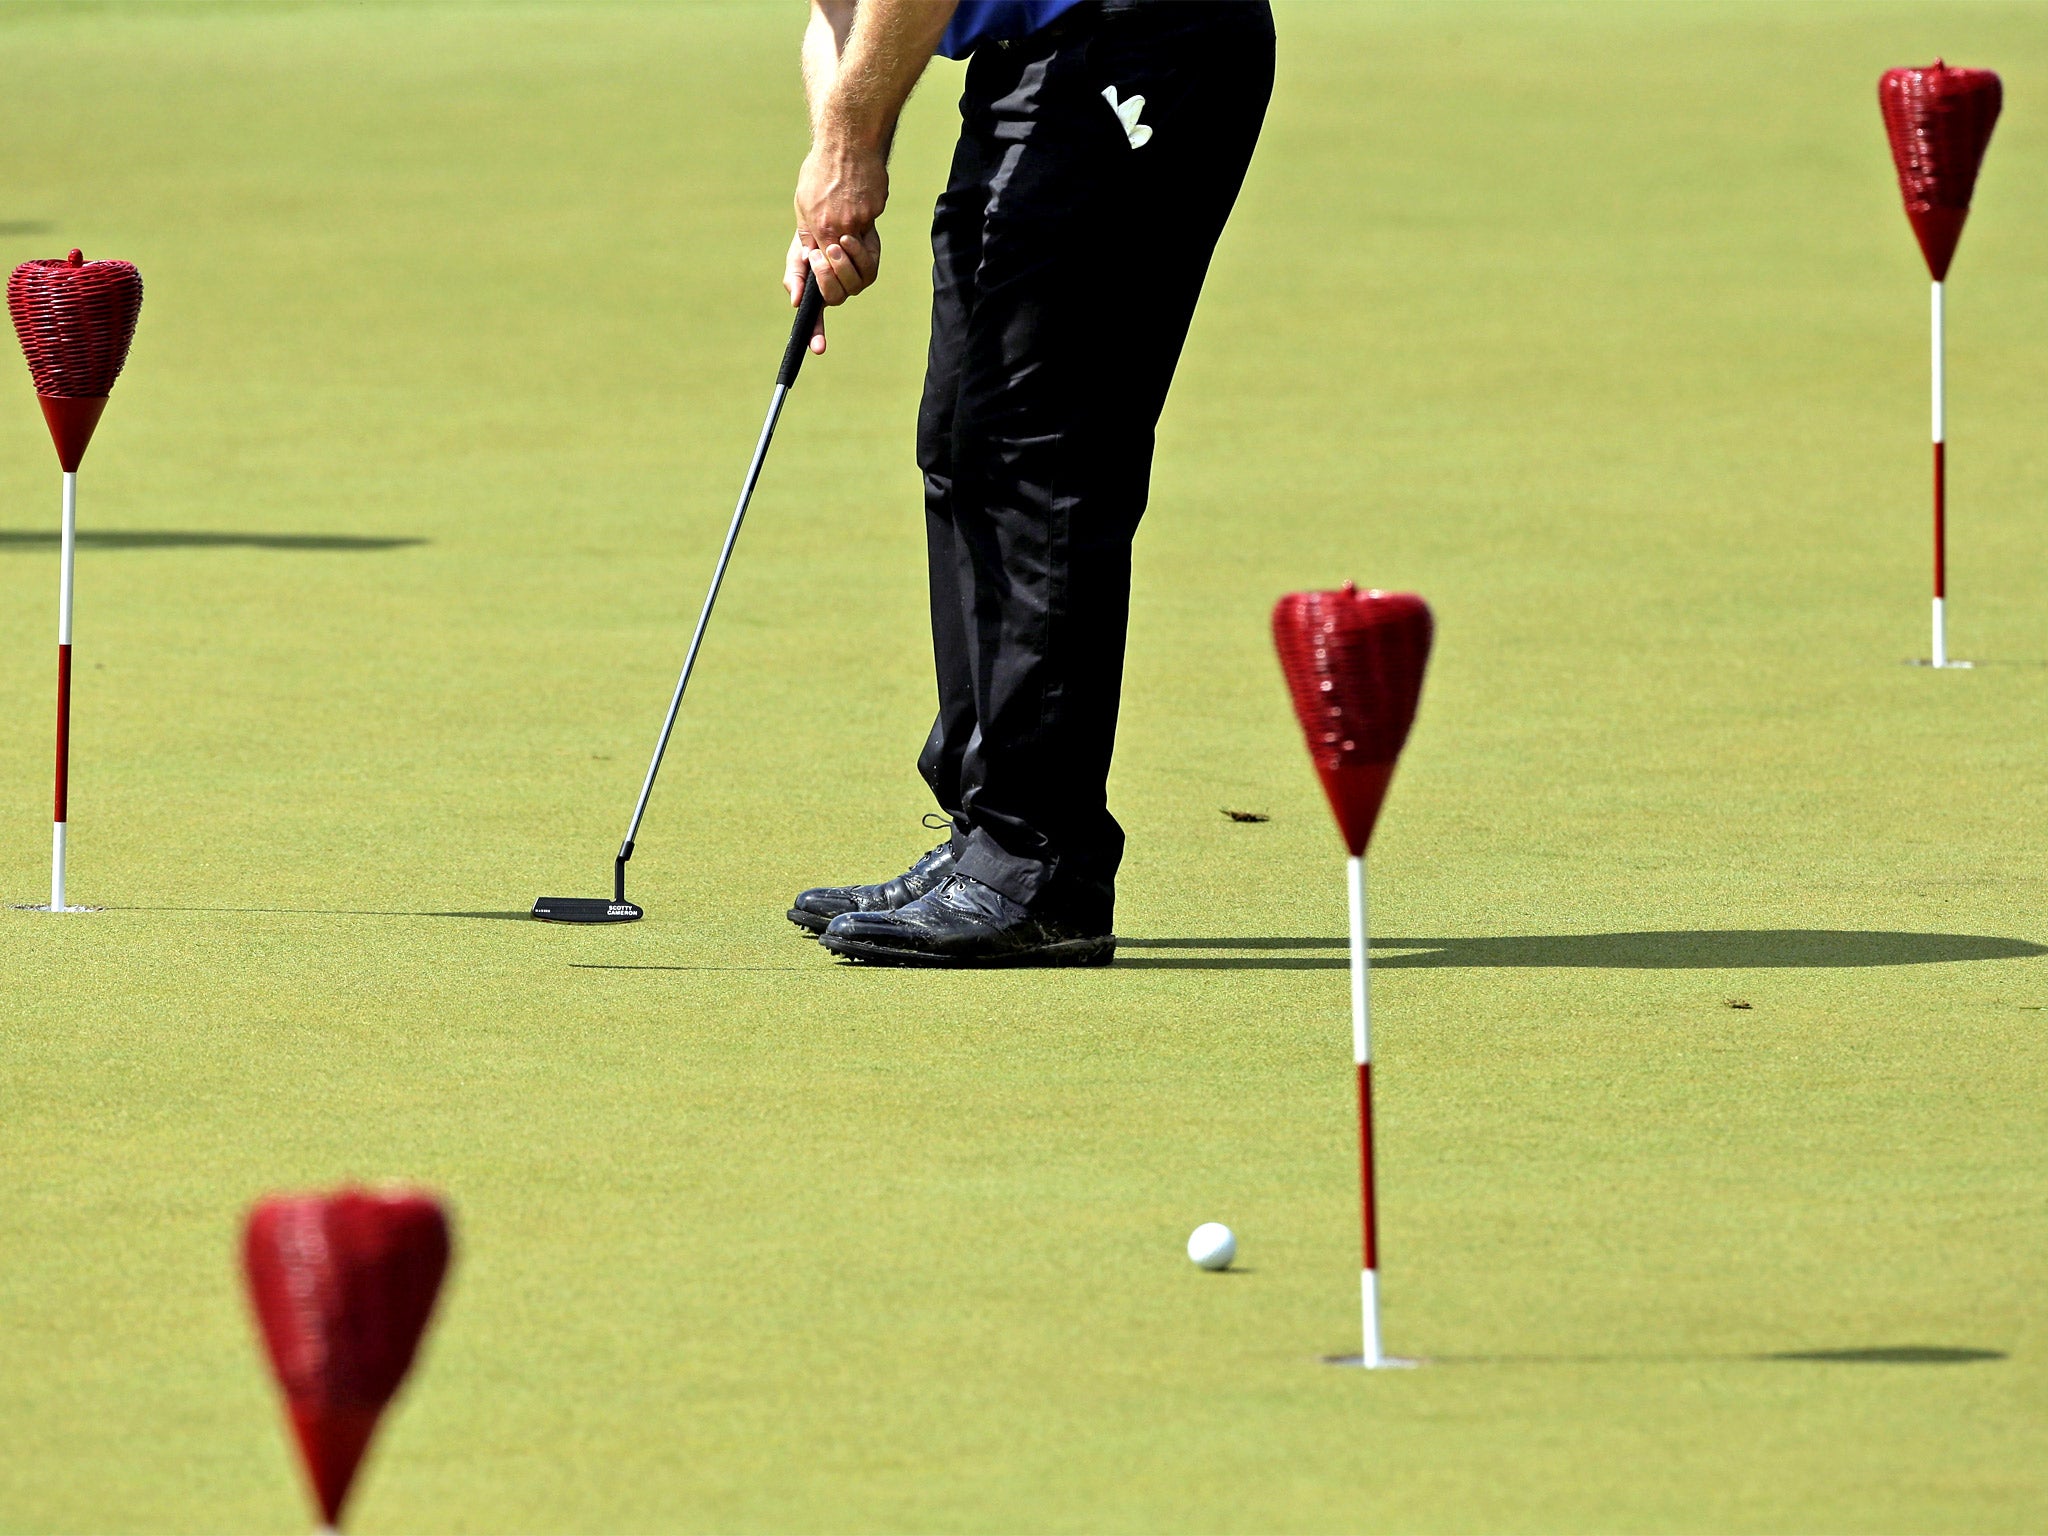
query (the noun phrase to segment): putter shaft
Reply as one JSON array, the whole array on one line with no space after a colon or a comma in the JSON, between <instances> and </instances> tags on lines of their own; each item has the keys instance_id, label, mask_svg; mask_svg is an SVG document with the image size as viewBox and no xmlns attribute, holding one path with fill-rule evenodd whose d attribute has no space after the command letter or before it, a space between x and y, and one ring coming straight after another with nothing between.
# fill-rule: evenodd
<instances>
[{"instance_id":1,"label":"putter shaft","mask_svg":"<svg viewBox=\"0 0 2048 1536\"><path fill-rule=\"evenodd\" d=\"M755 448L673 695L615 866L616 899L623 900L624 863L629 860L696 661L787 394L788 387L778 382L773 392L763 428Z\"/></svg>"},{"instance_id":2,"label":"putter shaft","mask_svg":"<svg viewBox=\"0 0 2048 1536\"><path fill-rule=\"evenodd\" d=\"M807 278L767 411L664 722L624 838L615 861L614 902L625 903L625 871L684 698L714 608L785 401L795 383L825 305L814 274Z\"/></svg>"}]
</instances>

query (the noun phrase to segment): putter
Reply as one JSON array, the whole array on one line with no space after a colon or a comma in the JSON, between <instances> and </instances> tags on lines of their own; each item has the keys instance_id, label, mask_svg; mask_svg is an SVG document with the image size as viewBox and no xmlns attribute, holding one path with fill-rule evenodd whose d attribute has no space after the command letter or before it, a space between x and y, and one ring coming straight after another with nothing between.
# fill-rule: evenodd
<instances>
[{"instance_id":1,"label":"putter","mask_svg":"<svg viewBox=\"0 0 2048 1536\"><path fill-rule=\"evenodd\" d=\"M815 275L809 276L782 360L766 415L690 645L624 839L615 858L613 892L611 899L543 896L535 901L530 915L537 920L573 923L618 923L639 920L645 911L625 897L625 872L696 661L784 403L797 378L824 306Z\"/></svg>"}]
</instances>

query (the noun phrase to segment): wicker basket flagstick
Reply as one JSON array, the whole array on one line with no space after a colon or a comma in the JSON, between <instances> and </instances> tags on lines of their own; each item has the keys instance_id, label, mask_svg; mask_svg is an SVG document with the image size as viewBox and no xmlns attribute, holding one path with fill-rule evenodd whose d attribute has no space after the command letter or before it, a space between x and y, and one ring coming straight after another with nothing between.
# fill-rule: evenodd
<instances>
[{"instance_id":1,"label":"wicker basket flagstick","mask_svg":"<svg viewBox=\"0 0 2048 1536\"><path fill-rule=\"evenodd\" d=\"M1342 590L1295 593L1281 599L1273 613L1273 634L1297 716L1348 852L1352 1027L1359 1118L1363 1242L1361 1355L1336 1360L1373 1369L1414 1363L1386 1355L1381 1348L1378 1285L1379 1268L1368 990L1369 973L1364 856L1395 767L1415 716L1433 635L1432 615L1422 599L1411 593L1362 592L1349 583Z\"/></svg>"},{"instance_id":2,"label":"wicker basket flagstick","mask_svg":"<svg viewBox=\"0 0 2048 1536\"><path fill-rule=\"evenodd\" d=\"M85 261L76 248L65 259L28 261L15 268L8 283L8 305L62 469L57 707L51 894L47 910L58 913L91 910L66 905L66 871L77 471L129 351L142 303L142 282L134 265L124 261Z\"/></svg>"},{"instance_id":3,"label":"wicker basket flagstick","mask_svg":"<svg viewBox=\"0 0 2048 1536\"><path fill-rule=\"evenodd\" d=\"M1933 575L1931 667L1970 667L1948 656L1945 616L1946 579L1945 281L1968 213L1978 172L2002 103L2002 83L1993 71L1948 68L1939 58L1931 67L1887 70L1878 84L1880 104L1906 210L1931 275L1931 400L1933 467Z\"/></svg>"}]
</instances>

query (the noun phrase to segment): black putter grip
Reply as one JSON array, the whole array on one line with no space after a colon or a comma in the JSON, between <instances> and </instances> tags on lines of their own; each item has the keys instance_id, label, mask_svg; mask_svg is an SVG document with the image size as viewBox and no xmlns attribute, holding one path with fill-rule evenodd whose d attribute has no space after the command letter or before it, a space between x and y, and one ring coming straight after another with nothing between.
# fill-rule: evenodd
<instances>
[{"instance_id":1,"label":"black putter grip","mask_svg":"<svg viewBox=\"0 0 2048 1536\"><path fill-rule=\"evenodd\" d=\"M822 314L824 304L815 273L809 273L804 291L777 377L777 386L786 389L793 387Z\"/></svg>"}]
</instances>

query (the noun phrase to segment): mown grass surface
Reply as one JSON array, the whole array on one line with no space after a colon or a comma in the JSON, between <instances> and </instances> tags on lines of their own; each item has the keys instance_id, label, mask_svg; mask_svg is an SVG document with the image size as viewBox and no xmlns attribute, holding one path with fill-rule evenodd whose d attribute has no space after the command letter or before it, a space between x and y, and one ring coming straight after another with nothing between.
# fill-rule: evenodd
<instances>
[{"instance_id":1,"label":"mown grass surface","mask_svg":"<svg viewBox=\"0 0 2048 1536\"><path fill-rule=\"evenodd\" d=\"M18 1531L295 1529L305 1517L230 1264L239 1212L262 1190L399 1174L442 1186L459 1207L461 1258L440 1328L361 1488L354 1526L374 1530L2027 1530L2045 1521L2043 1327L2047 647L2043 552L2048 11L2038 6L1293 6L1272 118L1170 404L1140 569L1116 804L1131 833L1116 967L1086 974L916 975L836 968L781 919L795 888L891 871L924 846L912 760L930 707L911 422L922 355L922 217L944 168L956 75L937 71L902 133L885 285L842 316L792 403L633 872L645 924L578 932L518 920L541 891L599 894L764 402L786 319L773 284L802 137L791 9L760 6L38 8L0 15L10 59L0 259L84 249L138 261L150 294L134 356L82 476L73 896L103 914L0 921L0 1527ZM1371 1379L1316 1363L1354 1344L1354 1206L1338 850L1288 717L1263 625L1277 592L1346 578L1425 591L1441 620L1437 670L1373 857L1389 1341L1430 1368ZM1873 96L1879 70L1934 56L2004 70L2009 97L1951 285L1954 650L1998 664L1940 676L1898 664L1925 649L1924 274L1897 205ZM56 471L22 375L0 439L0 871L9 900L37 901L45 879ZM1196 1274L1179 1243L1204 1218L1239 1230L1242 1272Z\"/></svg>"}]
</instances>

